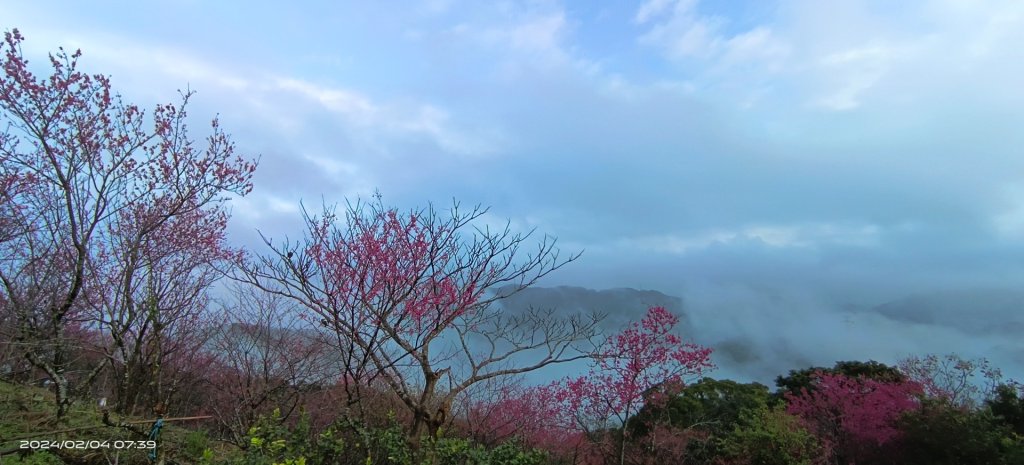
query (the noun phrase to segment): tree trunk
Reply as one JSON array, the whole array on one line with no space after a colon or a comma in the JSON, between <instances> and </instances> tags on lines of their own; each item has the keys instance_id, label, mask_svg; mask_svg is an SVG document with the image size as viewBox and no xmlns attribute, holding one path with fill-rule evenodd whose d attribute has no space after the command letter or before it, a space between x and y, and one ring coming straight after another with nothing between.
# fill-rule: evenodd
<instances>
[{"instance_id":1,"label":"tree trunk","mask_svg":"<svg viewBox=\"0 0 1024 465\"><path fill-rule=\"evenodd\" d=\"M626 438L626 431L625 426L623 426L620 443L618 461L619 465L624 465L625 460Z\"/></svg>"},{"instance_id":2,"label":"tree trunk","mask_svg":"<svg viewBox=\"0 0 1024 465\"><path fill-rule=\"evenodd\" d=\"M56 389L57 417L63 419L70 408L73 400L70 395L67 378L60 374L55 381Z\"/></svg>"},{"instance_id":3,"label":"tree trunk","mask_svg":"<svg viewBox=\"0 0 1024 465\"><path fill-rule=\"evenodd\" d=\"M629 406L627 408L626 413L623 418L624 418L621 429L621 436L619 445L618 456L618 465L625 465L625 453L627 441L627 428L630 412Z\"/></svg>"},{"instance_id":4,"label":"tree trunk","mask_svg":"<svg viewBox=\"0 0 1024 465\"><path fill-rule=\"evenodd\" d=\"M54 385L56 405L56 414L58 419L63 419L67 413L73 401L70 390L70 384L65 374L65 349L63 328L57 327L54 333L53 359L45 360L30 350L24 354L31 365L44 371L49 379Z\"/></svg>"}]
</instances>

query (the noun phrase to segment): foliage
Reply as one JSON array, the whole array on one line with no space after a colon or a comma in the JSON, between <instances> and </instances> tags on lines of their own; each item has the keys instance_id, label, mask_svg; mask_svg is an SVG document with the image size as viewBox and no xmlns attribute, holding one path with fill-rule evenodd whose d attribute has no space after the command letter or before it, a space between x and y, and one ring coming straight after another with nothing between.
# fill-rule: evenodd
<instances>
[{"instance_id":1,"label":"foliage","mask_svg":"<svg viewBox=\"0 0 1024 465\"><path fill-rule=\"evenodd\" d=\"M767 386L757 383L740 383L730 380L718 380L707 377L692 384L687 385L664 405L645 405L629 424L638 434L643 435L647 425L657 422L664 422L679 428L698 428L716 433L731 432L738 422L743 411L755 409L771 404L772 400Z\"/></svg>"},{"instance_id":2,"label":"foliage","mask_svg":"<svg viewBox=\"0 0 1024 465\"><path fill-rule=\"evenodd\" d=\"M995 390L994 396L985 402L995 418L1002 422L1011 428L1017 435L1024 436L1024 388L1016 384L1000 384Z\"/></svg>"},{"instance_id":3,"label":"foliage","mask_svg":"<svg viewBox=\"0 0 1024 465\"><path fill-rule=\"evenodd\" d=\"M813 367L796 370L790 370L787 376L778 376L774 382L778 388L774 396L779 400L785 400L788 395L797 395L805 391L814 391L816 384L816 380L819 373L845 376L851 378L859 378L870 379L886 383L898 383L906 381L906 377L899 369L872 360L867 362L855 361L839 361L831 368Z\"/></svg>"},{"instance_id":4,"label":"foliage","mask_svg":"<svg viewBox=\"0 0 1024 465\"><path fill-rule=\"evenodd\" d=\"M191 430L186 433L182 439L181 450L184 455L194 460L200 460L203 456L205 451L209 449L210 445L210 439L206 431L200 430Z\"/></svg>"},{"instance_id":5,"label":"foliage","mask_svg":"<svg viewBox=\"0 0 1024 465\"><path fill-rule=\"evenodd\" d=\"M856 378L819 372L813 378L813 389L804 389L800 394L787 394L787 411L802 418L811 430L826 447L832 447L840 461L856 461L865 454L874 453L878 447L897 439L901 433L896 423L903 414L917 408L922 391L921 386L913 382L884 382L869 378Z\"/></svg>"},{"instance_id":6,"label":"foliage","mask_svg":"<svg viewBox=\"0 0 1024 465\"><path fill-rule=\"evenodd\" d=\"M508 441L494 447L487 447L464 438L426 437L417 449L412 448L401 425L394 421L385 428L369 428L354 422L341 422L316 435L309 435L308 426L301 421L291 426L282 423L278 413L263 418L250 431L248 447L244 456L235 463L242 465L301 464L306 465L346 463L389 465L410 465L424 463L439 465L538 465L546 462L547 454L538 449L526 448L513 441Z\"/></svg>"},{"instance_id":7,"label":"foliage","mask_svg":"<svg viewBox=\"0 0 1024 465\"><path fill-rule=\"evenodd\" d=\"M525 448L513 441L506 441L492 448L488 448L482 445L473 443L469 440L460 438L438 438L425 441L425 448L421 452L422 456L432 459L433 464L440 465L537 465L546 463L547 455L542 450Z\"/></svg>"},{"instance_id":8,"label":"foliage","mask_svg":"<svg viewBox=\"0 0 1024 465\"><path fill-rule=\"evenodd\" d=\"M926 399L920 407L905 412L893 423L899 437L867 449L838 449L853 437L841 431L839 437L819 436L800 418L785 412L781 406L768 407L763 387L753 384L745 385L726 380L703 380L683 388L682 393L659 408L648 405L629 424L634 429L623 459L630 464L816 464L827 458L833 463L884 464L976 464L1013 465L1024 462L1024 444L1003 416L990 409L965 410L940 399ZM180 463L269 465L274 464L460 464L616 463L619 458L608 456L620 437L615 429L595 431L567 450L558 448L555 441L543 447L555 447L544 451L531 447L516 434L486 443L444 432L439 438L424 438L419 449L411 448L402 424L393 419L385 426L369 426L358 421L339 419L335 424L317 429L303 413L287 420L278 412L260 418L246 437L246 449L236 453L209 439L204 432L177 428L164 437L170 458ZM5 420L0 432L7 439L26 432L58 428L50 424L22 420L46 415L45 391L0 384L0 414ZM67 417L77 426L99 425L94 408L90 413L77 403ZM709 418L708 412L719 412L721 423L711 421L685 428L669 422L678 418ZM85 429L75 439L112 438L110 429ZM21 460L42 460L46 454L35 453ZM1017 400L1007 385L1006 401ZM731 419L732 412L741 405L736 420ZM13 456L3 456L4 464L13 460ZM986 405L1000 404L998 396ZM122 453L122 464L130 457Z\"/></svg>"},{"instance_id":9,"label":"foliage","mask_svg":"<svg viewBox=\"0 0 1024 465\"><path fill-rule=\"evenodd\" d=\"M1007 465L1024 463L1024 439L1012 432L1009 427L995 419L990 412L965 410L946 399L927 400L920 411L910 412L900 420L899 427L903 434L894 452L902 464L911 465L921 464L936 465L970 464Z\"/></svg>"},{"instance_id":10,"label":"foliage","mask_svg":"<svg viewBox=\"0 0 1024 465\"><path fill-rule=\"evenodd\" d=\"M749 412L769 407L775 403L767 387L759 383L740 384L734 381L705 378L686 386L676 395L670 398L664 405L648 404L629 422L629 433L640 442L649 441L648 436L685 438L687 460L696 463L711 463L723 456L722 439L733 433L740 424L743 416L749 416Z\"/></svg>"},{"instance_id":11,"label":"foliage","mask_svg":"<svg viewBox=\"0 0 1024 465\"><path fill-rule=\"evenodd\" d=\"M763 405L756 408L743 410L732 432L721 438L720 445L722 461L729 464L774 465L808 465L824 463L826 449L812 433L805 429L799 418L791 415L781 406L770 407Z\"/></svg>"},{"instance_id":12,"label":"foliage","mask_svg":"<svg viewBox=\"0 0 1024 465\"><path fill-rule=\"evenodd\" d=\"M266 465L290 462L306 461L308 455L313 451L314 445L309 429L308 419L303 416L294 424L289 425L282 421L280 411L276 410L269 415L263 416L249 429L247 445L241 463L247 465Z\"/></svg>"},{"instance_id":13,"label":"foliage","mask_svg":"<svg viewBox=\"0 0 1024 465\"><path fill-rule=\"evenodd\" d=\"M973 359L966 359L956 354L941 356L931 354L924 356L912 356L899 361L899 368L908 378L922 385L927 395L932 398L945 399L951 404L966 409L973 409L982 405L985 399L994 394L996 388L1002 381L1002 375L999 369L993 367L985 358Z\"/></svg>"}]
</instances>

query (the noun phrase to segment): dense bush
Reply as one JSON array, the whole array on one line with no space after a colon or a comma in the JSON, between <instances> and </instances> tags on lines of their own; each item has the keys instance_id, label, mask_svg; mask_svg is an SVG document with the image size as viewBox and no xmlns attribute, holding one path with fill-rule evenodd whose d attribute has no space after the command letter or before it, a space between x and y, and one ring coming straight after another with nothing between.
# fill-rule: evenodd
<instances>
[{"instance_id":1,"label":"dense bush","mask_svg":"<svg viewBox=\"0 0 1024 465\"><path fill-rule=\"evenodd\" d=\"M207 450L203 461L210 464L239 465L304 465L352 463L386 465L411 465L425 463L440 465L538 465L548 462L545 451L523 447L514 441L508 441L493 447L486 447L468 439L455 437L425 438L415 446L410 444L402 427L396 422L385 428L368 428L355 422L341 421L316 434L310 430L308 416L302 415L297 422L290 424L282 421L279 412L263 417L249 431L248 446L238 457L213 459L211 451Z\"/></svg>"}]
</instances>

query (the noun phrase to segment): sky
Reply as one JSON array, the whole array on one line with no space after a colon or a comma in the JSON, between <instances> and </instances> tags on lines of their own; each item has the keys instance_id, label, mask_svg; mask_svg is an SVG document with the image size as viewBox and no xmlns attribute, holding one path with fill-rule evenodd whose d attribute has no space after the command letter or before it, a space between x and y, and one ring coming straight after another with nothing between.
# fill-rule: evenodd
<instances>
[{"instance_id":1,"label":"sky","mask_svg":"<svg viewBox=\"0 0 1024 465\"><path fill-rule=\"evenodd\" d=\"M997 327L1024 322L1012 305L979 308L965 297L1015 291L1024 283L1024 25L1024 3L1015 0L851 1L479 1L366 2L0 1L0 28L18 28L26 38L23 51L38 64L57 46L83 49L82 67L109 76L126 99L144 106L176 101L178 89L197 90L190 110L198 134L214 114L234 137L240 152L261 157L252 195L233 201L230 235L238 243L259 247L258 231L275 238L301 234L300 202L312 207L381 192L386 203L406 208L435 203L491 206L485 222L554 236L565 253L584 251L581 258L546 278L544 285L651 289L682 297L693 322L692 337L712 345L744 342L739 350L783 354L787 363L824 363L865 353L885 362L907 353L955 351L990 358L1024 378L1024 348L1018 335L964 329ZM960 305L937 319L896 318L876 311L880 305L957 294Z\"/></svg>"}]
</instances>

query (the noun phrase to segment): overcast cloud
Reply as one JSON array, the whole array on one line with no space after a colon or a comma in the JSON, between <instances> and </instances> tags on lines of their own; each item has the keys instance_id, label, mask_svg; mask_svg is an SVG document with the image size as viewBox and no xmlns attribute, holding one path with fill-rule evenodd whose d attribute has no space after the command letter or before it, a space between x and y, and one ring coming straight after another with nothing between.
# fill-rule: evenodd
<instances>
[{"instance_id":1,"label":"overcast cloud","mask_svg":"<svg viewBox=\"0 0 1024 465\"><path fill-rule=\"evenodd\" d=\"M1024 3L1017 1L698 1L598 2L584 1L268 2L130 1L74 2L0 0L0 27L19 28L27 38L25 52L40 64L56 46L84 49L83 66L110 76L128 100L147 106L174 99L178 88L198 89L191 112L197 123L217 113L244 153L262 156L253 195L235 202L231 230L238 243L256 244L257 228L273 236L299 233L299 203L335 202L380 190L387 202L404 207L452 201L493 206L488 220L555 235L566 251L586 250L582 258L544 282L597 288L636 287L681 297L703 341L748 341L754 350L788 354L786 361L829 364L836 358L864 356L889 361L908 352L944 350L991 357L1020 378L1024 371L1020 334L999 336L958 328L955 318L927 324L901 322L870 309L914 295L1019 289L1024 280ZM964 311L962 319L984 318L993 325L1022 320L1014 306L995 312Z\"/></svg>"}]
</instances>

